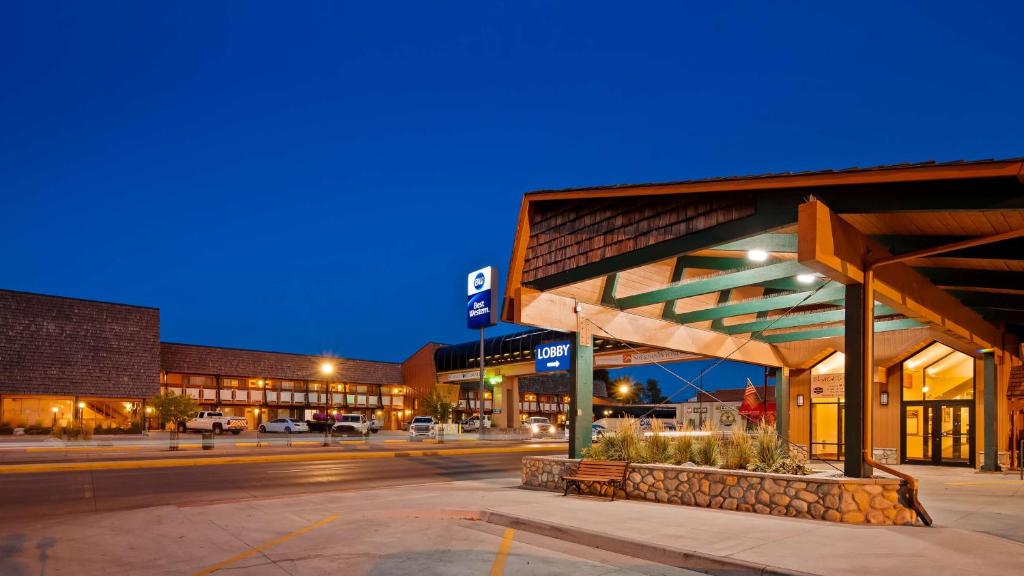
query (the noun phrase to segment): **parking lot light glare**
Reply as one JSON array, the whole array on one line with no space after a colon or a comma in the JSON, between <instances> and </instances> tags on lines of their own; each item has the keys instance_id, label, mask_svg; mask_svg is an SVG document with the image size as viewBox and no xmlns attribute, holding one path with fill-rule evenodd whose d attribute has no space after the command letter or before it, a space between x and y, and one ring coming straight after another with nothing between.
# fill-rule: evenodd
<instances>
[{"instance_id":1,"label":"parking lot light glare","mask_svg":"<svg viewBox=\"0 0 1024 576\"><path fill-rule=\"evenodd\" d=\"M320 367L321 372L326 375L332 374L334 370L334 365L328 362L323 362Z\"/></svg>"}]
</instances>

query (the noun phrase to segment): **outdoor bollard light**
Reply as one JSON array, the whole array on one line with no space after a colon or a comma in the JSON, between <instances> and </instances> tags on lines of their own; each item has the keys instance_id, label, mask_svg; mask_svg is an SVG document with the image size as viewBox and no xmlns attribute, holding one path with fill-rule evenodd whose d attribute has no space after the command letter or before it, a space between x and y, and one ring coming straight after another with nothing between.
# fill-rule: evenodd
<instances>
[{"instance_id":1,"label":"outdoor bollard light","mask_svg":"<svg viewBox=\"0 0 1024 576\"><path fill-rule=\"evenodd\" d=\"M53 418L52 427L56 428L56 420L59 409L59 408L55 406L51 408L51 409L53 416Z\"/></svg>"}]
</instances>

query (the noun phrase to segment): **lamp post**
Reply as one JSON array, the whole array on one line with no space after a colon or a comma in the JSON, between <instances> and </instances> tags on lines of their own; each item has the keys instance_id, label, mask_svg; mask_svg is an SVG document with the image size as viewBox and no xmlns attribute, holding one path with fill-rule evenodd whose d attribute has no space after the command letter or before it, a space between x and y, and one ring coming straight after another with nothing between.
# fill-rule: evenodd
<instances>
[{"instance_id":1,"label":"lamp post","mask_svg":"<svg viewBox=\"0 0 1024 576\"><path fill-rule=\"evenodd\" d=\"M329 377L334 371L334 365L328 362L323 362L320 367L320 371L324 375L325 381L325 389L326 395L325 399L324 420L325 429L322 446L326 447L330 446L329 434L330 430L327 419L330 411L330 388Z\"/></svg>"},{"instance_id":2,"label":"lamp post","mask_svg":"<svg viewBox=\"0 0 1024 576\"><path fill-rule=\"evenodd\" d=\"M77 405L79 414L80 433L84 434L84 410L87 404L83 401L79 401Z\"/></svg>"},{"instance_id":3,"label":"lamp post","mask_svg":"<svg viewBox=\"0 0 1024 576\"><path fill-rule=\"evenodd\" d=\"M52 428L56 428L56 420L59 409L57 406L53 406L51 409L53 417L52 424Z\"/></svg>"}]
</instances>

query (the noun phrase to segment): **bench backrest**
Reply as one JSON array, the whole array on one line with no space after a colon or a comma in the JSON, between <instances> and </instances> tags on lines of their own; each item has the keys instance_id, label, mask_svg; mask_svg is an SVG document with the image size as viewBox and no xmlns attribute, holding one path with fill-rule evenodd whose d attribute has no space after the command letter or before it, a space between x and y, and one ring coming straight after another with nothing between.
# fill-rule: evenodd
<instances>
[{"instance_id":1,"label":"bench backrest","mask_svg":"<svg viewBox=\"0 0 1024 576\"><path fill-rule=\"evenodd\" d=\"M614 478L616 479L625 477L629 463L621 461L587 460L582 460L575 474L582 476L593 476Z\"/></svg>"}]
</instances>

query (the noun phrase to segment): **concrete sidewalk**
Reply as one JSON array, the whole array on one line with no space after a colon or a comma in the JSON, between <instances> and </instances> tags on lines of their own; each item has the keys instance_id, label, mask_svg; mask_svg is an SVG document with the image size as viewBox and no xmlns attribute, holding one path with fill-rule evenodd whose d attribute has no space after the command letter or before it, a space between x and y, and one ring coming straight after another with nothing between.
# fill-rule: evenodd
<instances>
[{"instance_id":1,"label":"concrete sidewalk","mask_svg":"<svg viewBox=\"0 0 1024 576\"><path fill-rule=\"evenodd\" d=\"M1024 484L1013 475L981 475L971 471L913 469L922 479L924 501L937 521L932 528L858 526L644 502L607 500L520 489L518 479L443 483L268 499L256 498L205 506L163 507L36 520L0 529L0 539L16 536L28 547L31 542L48 542L51 567L81 567L80 574L98 573L123 561L141 573L184 573L245 551L254 542L276 538L278 519L300 517L311 521L333 513L373 530L382 559L417 543L387 532L388 519L490 519L508 527L508 517L520 518L548 528L535 533L604 547L619 554L642 556L653 546L669 552L656 556L689 559L691 567L719 566L713 573L753 573L876 574L898 572L909 575L1020 574L1024 550L1019 531L1024 522ZM322 568L327 560L344 561L359 533L345 521L344 538L317 539L315 566ZM274 562L300 562L284 549ZM372 552L365 552L368 570L355 573L373 573Z\"/></svg>"}]
</instances>

